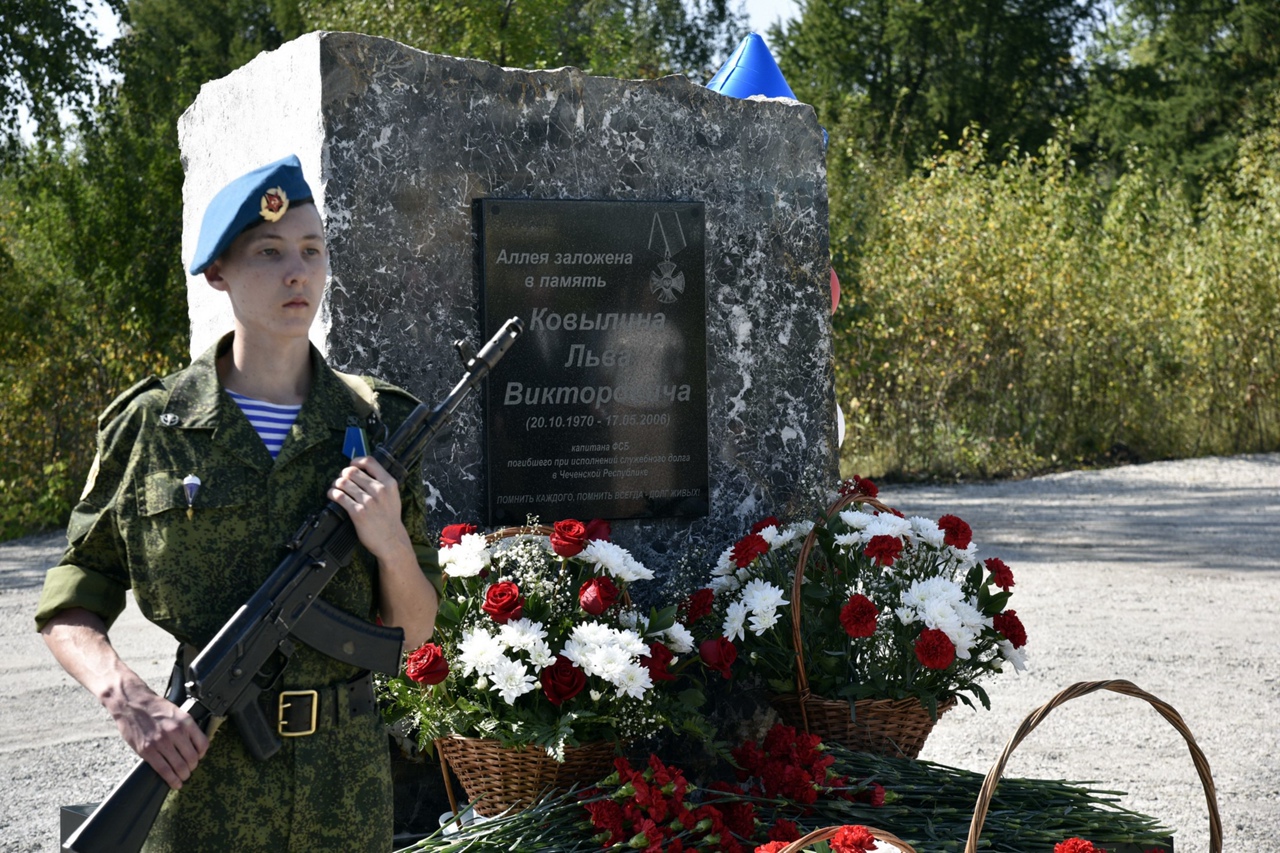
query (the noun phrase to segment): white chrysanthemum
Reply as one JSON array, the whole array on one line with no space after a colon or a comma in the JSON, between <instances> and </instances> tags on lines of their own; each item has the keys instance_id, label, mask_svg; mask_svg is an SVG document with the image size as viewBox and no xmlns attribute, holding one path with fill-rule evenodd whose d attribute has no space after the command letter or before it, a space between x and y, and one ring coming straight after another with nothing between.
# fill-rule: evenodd
<instances>
[{"instance_id":1,"label":"white chrysanthemum","mask_svg":"<svg viewBox=\"0 0 1280 853\"><path fill-rule=\"evenodd\" d=\"M650 671L642 665L631 665L624 668L612 682L617 689L617 698L629 697L642 700L646 691L653 687Z\"/></svg>"},{"instance_id":2,"label":"white chrysanthemum","mask_svg":"<svg viewBox=\"0 0 1280 853\"><path fill-rule=\"evenodd\" d=\"M766 631L778 623L778 614L776 610L771 610L763 613L754 613L750 618L749 623L751 631L758 636L762 635Z\"/></svg>"},{"instance_id":3,"label":"white chrysanthemum","mask_svg":"<svg viewBox=\"0 0 1280 853\"><path fill-rule=\"evenodd\" d=\"M788 529L788 533L794 533L795 536L802 538L808 536L815 526L815 522L811 520L807 520L793 523Z\"/></svg>"},{"instance_id":4,"label":"white chrysanthemum","mask_svg":"<svg viewBox=\"0 0 1280 853\"><path fill-rule=\"evenodd\" d=\"M751 579L743 588L740 599L753 614L760 615L771 613L780 606L790 603L783 598L784 593L782 589L761 579Z\"/></svg>"},{"instance_id":5,"label":"white chrysanthemum","mask_svg":"<svg viewBox=\"0 0 1280 853\"><path fill-rule=\"evenodd\" d=\"M914 516L908 519L916 536L922 541L934 547L942 547L944 543L945 532L940 529L935 521L929 518Z\"/></svg>"},{"instance_id":6,"label":"white chrysanthemum","mask_svg":"<svg viewBox=\"0 0 1280 853\"><path fill-rule=\"evenodd\" d=\"M618 622L625 628L642 631L647 627L648 619L635 610L627 610L618 614Z\"/></svg>"},{"instance_id":7,"label":"white chrysanthemum","mask_svg":"<svg viewBox=\"0 0 1280 853\"><path fill-rule=\"evenodd\" d=\"M862 533L858 532L845 533L837 534L834 541L839 546L846 548L861 546L868 539Z\"/></svg>"},{"instance_id":8,"label":"white chrysanthemum","mask_svg":"<svg viewBox=\"0 0 1280 853\"><path fill-rule=\"evenodd\" d=\"M581 553L582 559L595 565L614 577L629 583L639 580L649 580L654 578L654 573L638 561L625 549L613 543L603 540L591 540Z\"/></svg>"},{"instance_id":9,"label":"white chrysanthemum","mask_svg":"<svg viewBox=\"0 0 1280 853\"><path fill-rule=\"evenodd\" d=\"M910 520L887 513L882 513L874 518L863 530L864 535L869 538L879 535L886 535L902 539L909 535L913 529Z\"/></svg>"},{"instance_id":10,"label":"white chrysanthemum","mask_svg":"<svg viewBox=\"0 0 1280 853\"><path fill-rule=\"evenodd\" d=\"M909 625L919 621L919 614L915 608L911 606L904 606L898 608L894 611L902 624Z\"/></svg>"},{"instance_id":11,"label":"white chrysanthemum","mask_svg":"<svg viewBox=\"0 0 1280 853\"><path fill-rule=\"evenodd\" d=\"M715 577L708 583L708 587L713 590L715 595L720 596L737 591L742 586L737 578L732 575Z\"/></svg>"},{"instance_id":12,"label":"white chrysanthemum","mask_svg":"<svg viewBox=\"0 0 1280 853\"><path fill-rule=\"evenodd\" d=\"M686 654L692 652L694 648L695 639L691 632L683 624L676 622L664 632L667 646L674 652L678 654Z\"/></svg>"},{"instance_id":13,"label":"white chrysanthemum","mask_svg":"<svg viewBox=\"0 0 1280 853\"><path fill-rule=\"evenodd\" d=\"M715 565L712 570L712 577L722 577L732 575L736 571L737 567L732 558L733 545L724 549L718 558Z\"/></svg>"},{"instance_id":14,"label":"white chrysanthemum","mask_svg":"<svg viewBox=\"0 0 1280 853\"><path fill-rule=\"evenodd\" d=\"M463 675L475 673L488 676L499 662L507 660L504 653L504 645L498 638L488 634L484 629L465 629L457 650Z\"/></svg>"},{"instance_id":15,"label":"white chrysanthemum","mask_svg":"<svg viewBox=\"0 0 1280 853\"><path fill-rule=\"evenodd\" d=\"M603 678L611 683L615 683L625 669L633 663L632 656L619 646L613 645L594 646L588 651L582 664L583 670L589 675L593 675Z\"/></svg>"},{"instance_id":16,"label":"white chrysanthemum","mask_svg":"<svg viewBox=\"0 0 1280 853\"><path fill-rule=\"evenodd\" d=\"M723 625L722 632L727 639L734 640L743 640L746 617L749 611L746 605L740 601L735 601L729 605Z\"/></svg>"},{"instance_id":17,"label":"white chrysanthemum","mask_svg":"<svg viewBox=\"0 0 1280 853\"><path fill-rule=\"evenodd\" d=\"M778 549L804 536L793 526L780 531L777 527L770 525L759 531L759 535L765 540L772 550Z\"/></svg>"},{"instance_id":18,"label":"white chrysanthemum","mask_svg":"<svg viewBox=\"0 0 1280 853\"><path fill-rule=\"evenodd\" d=\"M957 549L951 546L949 549L955 560L958 567L961 571L966 571L974 566L978 564L978 548L976 543L971 542L966 549Z\"/></svg>"},{"instance_id":19,"label":"white chrysanthemum","mask_svg":"<svg viewBox=\"0 0 1280 853\"><path fill-rule=\"evenodd\" d=\"M999 645L1000 651L1003 658L1014 666L1016 671L1021 672L1026 670L1026 659L1027 655L1026 648L1015 648L1012 642L1005 640L1000 640Z\"/></svg>"},{"instance_id":20,"label":"white chrysanthemum","mask_svg":"<svg viewBox=\"0 0 1280 853\"><path fill-rule=\"evenodd\" d=\"M505 659L496 666L490 676L492 680L491 689L498 693L507 704L513 705L518 697L535 689L537 680L521 662Z\"/></svg>"},{"instance_id":21,"label":"white chrysanthemum","mask_svg":"<svg viewBox=\"0 0 1280 853\"><path fill-rule=\"evenodd\" d=\"M457 544L439 550L439 560L443 571L453 577L472 577L480 574L492 561L484 536L479 534L464 534Z\"/></svg>"},{"instance_id":22,"label":"white chrysanthemum","mask_svg":"<svg viewBox=\"0 0 1280 853\"><path fill-rule=\"evenodd\" d=\"M571 638L585 644L593 646L608 644L614 642L615 632L610 626L597 622L586 622L575 625L570 634Z\"/></svg>"},{"instance_id":23,"label":"white chrysanthemum","mask_svg":"<svg viewBox=\"0 0 1280 853\"><path fill-rule=\"evenodd\" d=\"M957 603L963 600L963 592L959 585L946 578L940 577L932 577L913 582L909 588L903 593L901 599L904 606L911 607L922 612L927 601L940 600L949 604Z\"/></svg>"},{"instance_id":24,"label":"white chrysanthemum","mask_svg":"<svg viewBox=\"0 0 1280 853\"><path fill-rule=\"evenodd\" d=\"M841 520L849 527L858 530L862 530L872 523L877 517L872 513L859 510L853 511L849 510L845 510L840 513Z\"/></svg>"},{"instance_id":25,"label":"white chrysanthemum","mask_svg":"<svg viewBox=\"0 0 1280 853\"><path fill-rule=\"evenodd\" d=\"M498 636L506 645L509 649L522 650L529 650L546 639L547 633L541 623L532 621L527 618L513 619L500 626Z\"/></svg>"}]
</instances>

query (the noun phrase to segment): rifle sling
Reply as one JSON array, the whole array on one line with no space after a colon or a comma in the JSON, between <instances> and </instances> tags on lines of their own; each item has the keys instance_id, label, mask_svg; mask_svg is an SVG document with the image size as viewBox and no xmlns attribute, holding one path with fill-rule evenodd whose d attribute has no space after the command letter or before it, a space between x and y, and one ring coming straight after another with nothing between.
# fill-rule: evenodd
<instances>
[{"instance_id":1,"label":"rifle sling","mask_svg":"<svg viewBox=\"0 0 1280 853\"><path fill-rule=\"evenodd\" d=\"M395 674L399 669L404 640L403 629L374 625L322 600L316 599L292 628L291 634L297 639L328 656L366 670Z\"/></svg>"}]
</instances>

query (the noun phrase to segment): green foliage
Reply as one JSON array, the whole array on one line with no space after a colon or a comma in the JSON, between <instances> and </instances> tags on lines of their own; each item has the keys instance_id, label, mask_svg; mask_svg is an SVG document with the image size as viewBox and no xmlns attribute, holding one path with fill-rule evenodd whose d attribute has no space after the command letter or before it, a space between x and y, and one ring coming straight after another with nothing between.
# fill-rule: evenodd
<instances>
[{"instance_id":1,"label":"green foliage","mask_svg":"<svg viewBox=\"0 0 1280 853\"><path fill-rule=\"evenodd\" d=\"M1088 62L1090 79L1088 103L1079 125L1100 153L1119 169L1133 146L1149 152L1152 167L1159 175L1183 182L1195 193L1209 180L1223 174L1233 160L1245 114L1263 105L1280 85L1280 7L1272 0L1240 0L1228 3L1209 3L1202 0L1127 0L1119 5L1118 16L1097 34Z\"/></svg>"},{"instance_id":2,"label":"green foliage","mask_svg":"<svg viewBox=\"0 0 1280 853\"><path fill-rule=\"evenodd\" d=\"M715 60L726 55L744 32L742 17L726 0L586 0L538 0L461 0L389 4L374 0L299 0L299 8L308 28L349 30L388 37L423 50L486 60L500 65L539 69L572 65L596 74L630 78L651 78L681 72L699 80L712 76Z\"/></svg>"},{"instance_id":3,"label":"green foliage","mask_svg":"<svg viewBox=\"0 0 1280 853\"><path fill-rule=\"evenodd\" d=\"M1051 136L1053 120L1069 115L1083 89L1080 69L1071 60L1072 47L1099 4L1091 0L1024 0L1007 3L972 0L805 0L799 18L772 33L784 75L800 99L815 105L821 121L841 138L858 140L858 146L878 157L896 157L913 166L926 155L940 135L955 140L970 121L983 124L1000 144L1014 139L1035 147Z\"/></svg>"},{"instance_id":4,"label":"green foliage","mask_svg":"<svg viewBox=\"0 0 1280 853\"><path fill-rule=\"evenodd\" d=\"M926 173L899 183L883 195L863 248L856 289L836 317L838 395L850 425L842 462L859 473L975 477L1001 476L1108 461L1272 450L1280 446L1280 422L1274 402L1280 389L1280 252L1273 237L1280 217L1280 126L1261 124L1246 140L1230 180L1211 184L1200 208L1191 207L1176 184L1158 177L1139 160L1109 189L1076 167L1062 138L1052 140L1034 157L1012 151L1006 160L992 164L982 134L967 133L960 150L939 155Z\"/></svg>"}]
</instances>

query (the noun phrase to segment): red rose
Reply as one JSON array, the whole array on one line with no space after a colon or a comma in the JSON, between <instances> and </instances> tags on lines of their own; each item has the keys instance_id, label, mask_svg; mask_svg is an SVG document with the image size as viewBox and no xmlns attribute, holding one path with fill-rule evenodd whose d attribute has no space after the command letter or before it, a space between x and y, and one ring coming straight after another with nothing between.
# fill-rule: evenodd
<instances>
[{"instance_id":1,"label":"red rose","mask_svg":"<svg viewBox=\"0 0 1280 853\"><path fill-rule=\"evenodd\" d=\"M944 543L961 550L967 549L972 540L972 531L968 524L956 516L947 514L938 519L937 525L944 533Z\"/></svg>"},{"instance_id":2,"label":"red rose","mask_svg":"<svg viewBox=\"0 0 1280 853\"><path fill-rule=\"evenodd\" d=\"M877 841L867 828L861 825L844 825L828 843L832 853L866 853L876 846Z\"/></svg>"},{"instance_id":3,"label":"red rose","mask_svg":"<svg viewBox=\"0 0 1280 853\"><path fill-rule=\"evenodd\" d=\"M669 648L659 641L653 641L649 648L649 655L641 655L640 661L649 671L652 682L665 681L676 681L676 676L669 671L669 665L675 656Z\"/></svg>"},{"instance_id":4,"label":"red rose","mask_svg":"<svg viewBox=\"0 0 1280 853\"><path fill-rule=\"evenodd\" d=\"M944 632L938 629L925 629L915 644L915 654L920 663L928 669L943 670L950 666L956 657L956 650L954 644Z\"/></svg>"},{"instance_id":5,"label":"red rose","mask_svg":"<svg viewBox=\"0 0 1280 853\"><path fill-rule=\"evenodd\" d=\"M714 599L714 591L707 586L694 592L682 603L681 608L684 612L687 624L691 626L701 619L710 614Z\"/></svg>"},{"instance_id":6,"label":"red rose","mask_svg":"<svg viewBox=\"0 0 1280 853\"><path fill-rule=\"evenodd\" d=\"M588 541L586 526L576 520L569 519L555 522L550 539L550 543L555 553L564 558L572 557L580 553L585 547Z\"/></svg>"},{"instance_id":7,"label":"red rose","mask_svg":"<svg viewBox=\"0 0 1280 853\"><path fill-rule=\"evenodd\" d=\"M699 654L701 659L710 669L720 672L725 680L731 677L730 667L736 660L738 651L731 641L721 636L702 642L699 647Z\"/></svg>"},{"instance_id":8,"label":"red rose","mask_svg":"<svg viewBox=\"0 0 1280 853\"><path fill-rule=\"evenodd\" d=\"M406 666L406 674L412 680L419 683L430 685L438 684L445 680L449 672L449 667L441 648L436 644L428 642L409 655Z\"/></svg>"},{"instance_id":9,"label":"red rose","mask_svg":"<svg viewBox=\"0 0 1280 853\"><path fill-rule=\"evenodd\" d=\"M443 529L440 538L440 545L442 548L459 544L463 535L472 534L477 533L477 527L472 524L461 523L448 525Z\"/></svg>"},{"instance_id":10,"label":"red rose","mask_svg":"<svg viewBox=\"0 0 1280 853\"><path fill-rule=\"evenodd\" d=\"M1025 628L1014 610L1007 610L993 618L993 627L1011 643L1016 648L1022 648L1027 643L1027 636Z\"/></svg>"},{"instance_id":11,"label":"red rose","mask_svg":"<svg viewBox=\"0 0 1280 853\"><path fill-rule=\"evenodd\" d=\"M903 542L897 537L882 534L871 537L863 553L877 565L885 567L892 566L903 550Z\"/></svg>"},{"instance_id":12,"label":"red rose","mask_svg":"<svg viewBox=\"0 0 1280 853\"><path fill-rule=\"evenodd\" d=\"M594 616L599 616L611 607L619 598L619 590L610 578L606 577L590 578L582 584L579 594L579 602L583 610Z\"/></svg>"},{"instance_id":13,"label":"red rose","mask_svg":"<svg viewBox=\"0 0 1280 853\"><path fill-rule=\"evenodd\" d=\"M731 557L734 563L740 568L744 568L748 566L759 556L769 551L769 544L757 533L751 533L739 540L732 548Z\"/></svg>"},{"instance_id":14,"label":"red rose","mask_svg":"<svg viewBox=\"0 0 1280 853\"><path fill-rule=\"evenodd\" d=\"M504 581L490 586L486 591L485 602L482 606L482 610L488 614L499 624L505 624L509 621L519 619L523 612L524 599L516 583Z\"/></svg>"},{"instance_id":15,"label":"red rose","mask_svg":"<svg viewBox=\"0 0 1280 853\"><path fill-rule=\"evenodd\" d=\"M992 575L992 582L997 586L1007 592L1015 583L1012 571L1003 561L998 558L990 558L984 561L984 565Z\"/></svg>"},{"instance_id":16,"label":"red rose","mask_svg":"<svg viewBox=\"0 0 1280 853\"><path fill-rule=\"evenodd\" d=\"M853 594L841 610L839 617L841 623L849 636L854 638L869 637L873 635L877 627L878 609L870 599L861 594Z\"/></svg>"},{"instance_id":17,"label":"red rose","mask_svg":"<svg viewBox=\"0 0 1280 853\"><path fill-rule=\"evenodd\" d=\"M576 696L582 691L586 683L586 674L563 655L559 655L551 665L541 671L540 680L544 694L549 701L557 707Z\"/></svg>"},{"instance_id":18,"label":"red rose","mask_svg":"<svg viewBox=\"0 0 1280 853\"><path fill-rule=\"evenodd\" d=\"M767 527L772 526L776 528L780 527L780 523L777 518L773 516L769 516L759 521L754 525L752 527L750 531L753 534L758 534Z\"/></svg>"},{"instance_id":19,"label":"red rose","mask_svg":"<svg viewBox=\"0 0 1280 853\"><path fill-rule=\"evenodd\" d=\"M611 524L606 520L598 519L594 519L586 524L586 539L589 541L601 540L602 541L611 541Z\"/></svg>"}]
</instances>

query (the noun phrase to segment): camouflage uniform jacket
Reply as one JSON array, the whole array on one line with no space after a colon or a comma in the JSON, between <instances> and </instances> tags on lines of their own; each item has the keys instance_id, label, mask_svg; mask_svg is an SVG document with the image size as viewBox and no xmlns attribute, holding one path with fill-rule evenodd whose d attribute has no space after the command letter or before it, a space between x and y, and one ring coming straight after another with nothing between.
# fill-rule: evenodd
<instances>
[{"instance_id":1,"label":"camouflage uniform jacket","mask_svg":"<svg viewBox=\"0 0 1280 853\"><path fill-rule=\"evenodd\" d=\"M119 397L99 419L98 455L85 492L71 516L65 557L47 575L36 619L39 628L60 609L81 606L102 616L108 625L123 611L125 590L131 587L143 615L185 643L201 648L286 556L286 544L306 518L324 503L326 491L348 461L341 451L347 426L362 423L351 390L312 349L313 382L310 392L275 461L239 407L220 389L215 360L231 343L229 335L186 368L163 379L148 379ZM338 731L285 740L285 749L264 763L249 758L232 725L223 726L190 782L167 802L147 849L192 849L190 833L201 834L204 849L302 848L355 850L376 837L371 849L390 849L390 797L386 737L375 713L362 718L353 742ZM361 547L352 563L329 583L321 597L338 607L372 622L377 608L377 560ZM281 677L280 688L305 689L337 684L359 674L355 668L301 644ZM425 571L436 581L435 553L426 542L421 479L412 476L402 492L403 517ZM378 380L365 380L375 393L383 421L393 430L417 403L410 395ZM310 807L303 788L294 797L294 786L315 775L318 763L338 772L330 793L321 779ZM251 836L226 836L227 824L272 823ZM189 512L182 481L191 473L201 479ZM380 817L351 810L385 810L385 832ZM350 840L323 833L332 831L358 834ZM260 781L271 791L243 789ZM364 794L357 781L368 776Z\"/></svg>"}]
</instances>

